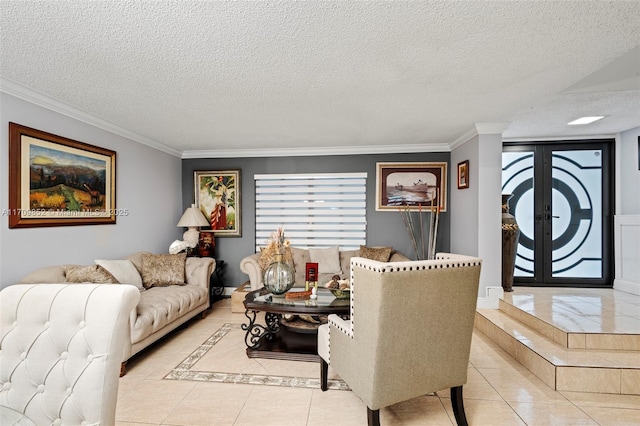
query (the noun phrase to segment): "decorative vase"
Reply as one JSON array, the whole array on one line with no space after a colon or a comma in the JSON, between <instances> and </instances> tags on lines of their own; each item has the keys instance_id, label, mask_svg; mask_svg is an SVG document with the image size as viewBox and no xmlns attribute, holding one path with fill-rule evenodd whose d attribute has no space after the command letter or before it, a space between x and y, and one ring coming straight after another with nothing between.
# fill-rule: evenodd
<instances>
[{"instance_id":1,"label":"decorative vase","mask_svg":"<svg viewBox=\"0 0 640 426\"><path fill-rule=\"evenodd\" d=\"M293 267L287 263L283 261L283 254L279 253L275 255L275 261L268 265L263 274L263 279L264 287L275 296L282 296L293 287L295 280L295 271Z\"/></svg>"},{"instance_id":2,"label":"decorative vase","mask_svg":"<svg viewBox=\"0 0 640 426\"><path fill-rule=\"evenodd\" d=\"M502 286L505 292L509 292L513 291L513 286L515 263L520 230L515 218L509 211L509 206L508 201L514 194L502 194Z\"/></svg>"}]
</instances>

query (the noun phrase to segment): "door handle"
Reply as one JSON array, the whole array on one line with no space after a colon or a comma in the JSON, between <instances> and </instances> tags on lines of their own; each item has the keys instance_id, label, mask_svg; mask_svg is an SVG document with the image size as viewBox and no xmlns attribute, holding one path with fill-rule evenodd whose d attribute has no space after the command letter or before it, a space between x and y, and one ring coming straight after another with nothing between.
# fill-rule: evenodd
<instances>
[{"instance_id":1,"label":"door handle","mask_svg":"<svg viewBox=\"0 0 640 426\"><path fill-rule=\"evenodd\" d=\"M553 218L560 218L560 216L557 216L549 214L545 214L545 220L549 220Z\"/></svg>"}]
</instances>

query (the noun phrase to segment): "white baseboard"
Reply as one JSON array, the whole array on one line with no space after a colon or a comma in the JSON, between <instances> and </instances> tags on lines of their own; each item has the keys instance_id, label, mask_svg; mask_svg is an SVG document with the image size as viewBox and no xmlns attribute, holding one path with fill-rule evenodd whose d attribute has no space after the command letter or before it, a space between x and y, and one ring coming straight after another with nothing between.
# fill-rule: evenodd
<instances>
[{"instance_id":1,"label":"white baseboard","mask_svg":"<svg viewBox=\"0 0 640 426\"><path fill-rule=\"evenodd\" d=\"M482 297L478 297L477 302L477 309L499 309L499 300L504 297L504 291L502 287L497 287L487 286L486 289L486 296Z\"/></svg>"},{"instance_id":2,"label":"white baseboard","mask_svg":"<svg viewBox=\"0 0 640 426\"><path fill-rule=\"evenodd\" d=\"M620 279L614 279L614 289L620 291L636 295L640 295L640 283L627 281Z\"/></svg>"}]
</instances>

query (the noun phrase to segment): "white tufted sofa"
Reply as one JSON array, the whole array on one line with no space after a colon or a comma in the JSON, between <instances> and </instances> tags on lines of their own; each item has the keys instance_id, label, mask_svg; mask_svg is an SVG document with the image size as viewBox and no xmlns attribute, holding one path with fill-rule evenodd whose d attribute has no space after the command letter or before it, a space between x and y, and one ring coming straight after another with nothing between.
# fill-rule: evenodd
<instances>
[{"instance_id":1,"label":"white tufted sofa","mask_svg":"<svg viewBox=\"0 0 640 426\"><path fill-rule=\"evenodd\" d=\"M210 305L210 278L215 268L215 258L204 258L188 257L185 262L185 285L173 285L165 287L153 287L141 292L140 300L136 308L131 312L129 321L130 329L129 338L123 349L121 375L125 374L126 362L133 356L186 322L200 314L204 316ZM20 283L35 284L65 283L66 278L66 272L71 265L57 265L37 269L22 279ZM140 270L143 252L139 252L127 257Z\"/></svg>"},{"instance_id":2,"label":"white tufted sofa","mask_svg":"<svg viewBox=\"0 0 640 426\"><path fill-rule=\"evenodd\" d=\"M27 424L25 417L37 425L114 425L122 347L129 338L129 318L140 297L140 293L134 286L99 284L77 284L27 285L8 286L0 292L0 403L2 407L2 424L13 424L5 414L18 413L23 415L17 424Z\"/></svg>"}]
</instances>

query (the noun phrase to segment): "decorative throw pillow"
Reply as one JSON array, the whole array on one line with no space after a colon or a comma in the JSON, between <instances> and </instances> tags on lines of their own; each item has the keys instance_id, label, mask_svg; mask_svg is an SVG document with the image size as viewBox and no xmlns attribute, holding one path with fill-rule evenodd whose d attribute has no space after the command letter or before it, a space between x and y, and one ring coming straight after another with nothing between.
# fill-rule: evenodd
<instances>
[{"instance_id":1,"label":"decorative throw pillow","mask_svg":"<svg viewBox=\"0 0 640 426\"><path fill-rule=\"evenodd\" d=\"M64 283L66 280L65 275L67 269L72 266L78 266L76 265L56 265L54 266L48 266L37 269L29 274L19 281L20 284L28 284L51 283Z\"/></svg>"},{"instance_id":2,"label":"decorative throw pillow","mask_svg":"<svg viewBox=\"0 0 640 426\"><path fill-rule=\"evenodd\" d=\"M142 254L142 281L144 288L159 287L174 285L185 285L185 266L186 254Z\"/></svg>"},{"instance_id":3,"label":"decorative throw pillow","mask_svg":"<svg viewBox=\"0 0 640 426\"><path fill-rule=\"evenodd\" d=\"M88 266L72 266L67 269L66 274L66 282L73 283L118 283L117 279L100 265L90 265Z\"/></svg>"},{"instance_id":4,"label":"decorative throw pillow","mask_svg":"<svg viewBox=\"0 0 640 426\"><path fill-rule=\"evenodd\" d=\"M339 250L338 246L324 249L318 249L310 248L309 251L311 262L318 263L318 272L321 274L325 273L338 274L342 274L340 263Z\"/></svg>"},{"instance_id":5,"label":"decorative throw pillow","mask_svg":"<svg viewBox=\"0 0 640 426\"><path fill-rule=\"evenodd\" d=\"M360 251L359 256L364 258L381 262L388 262L391 256L392 252L392 247L368 247L360 245Z\"/></svg>"},{"instance_id":6,"label":"decorative throw pillow","mask_svg":"<svg viewBox=\"0 0 640 426\"><path fill-rule=\"evenodd\" d=\"M154 254L150 252L138 252L133 254L126 257L126 259L131 261L137 270L139 274L142 274L142 258L143 254Z\"/></svg>"},{"instance_id":7,"label":"decorative throw pillow","mask_svg":"<svg viewBox=\"0 0 640 426\"><path fill-rule=\"evenodd\" d=\"M259 260L259 264L263 272L271 263L273 263L276 259L277 250L275 246L270 245L267 247L261 248L261 255ZM284 252L283 261L294 267L293 258L292 252L290 247L286 247Z\"/></svg>"},{"instance_id":8,"label":"decorative throw pillow","mask_svg":"<svg viewBox=\"0 0 640 426\"><path fill-rule=\"evenodd\" d=\"M106 260L98 259L94 262L99 265L113 275L120 284L130 284L136 286L140 291L144 290L142 283L142 279L139 272L131 261L127 259L123 260Z\"/></svg>"}]
</instances>

